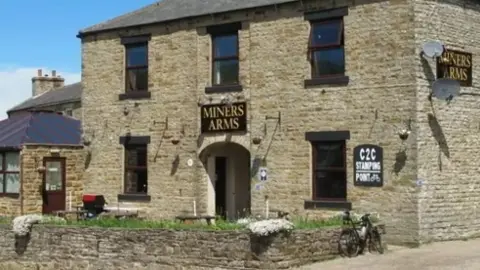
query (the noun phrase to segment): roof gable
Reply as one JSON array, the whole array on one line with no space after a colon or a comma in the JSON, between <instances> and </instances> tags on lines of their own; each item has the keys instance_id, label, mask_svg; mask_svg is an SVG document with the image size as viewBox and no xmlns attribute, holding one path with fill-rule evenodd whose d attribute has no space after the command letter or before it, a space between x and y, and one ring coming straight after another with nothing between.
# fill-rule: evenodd
<instances>
[{"instance_id":1,"label":"roof gable","mask_svg":"<svg viewBox=\"0 0 480 270\"><path fill-rule=\"evenodd\" d=\"M80 31L78 36L80 37L86 34L103 31L129 27L175 20L187 18L226 12L245 9L293 2L297 2L299 0L163 0L137 10L112 19L86 28Z\"/></svg>"}]
</instances>

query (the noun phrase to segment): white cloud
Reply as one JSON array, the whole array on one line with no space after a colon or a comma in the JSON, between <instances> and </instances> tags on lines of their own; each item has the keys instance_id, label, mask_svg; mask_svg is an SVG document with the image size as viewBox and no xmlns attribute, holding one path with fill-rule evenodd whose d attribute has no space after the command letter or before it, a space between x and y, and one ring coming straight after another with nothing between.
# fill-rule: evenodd
<instances>
[{"instance_id":1,"label":"white cloud","mask_svg":"<svg viewBox=\"0 0 480 270\"><path fill-rule=\"evenodd\" d=\"M0 65L0 120L7 118L6 111L27 99L31 97L32 93L32 83L31 78L36 76L38 68L32 68L28 67L20 68L15 68L1 67ZM74 73L62 72L61 70L57 70L57 74L65 78L65 84L69 84L81 81L81 73ZM51 69L40 67L43 71L44 74L51 74Z\"/></svg>"}]
</instances>

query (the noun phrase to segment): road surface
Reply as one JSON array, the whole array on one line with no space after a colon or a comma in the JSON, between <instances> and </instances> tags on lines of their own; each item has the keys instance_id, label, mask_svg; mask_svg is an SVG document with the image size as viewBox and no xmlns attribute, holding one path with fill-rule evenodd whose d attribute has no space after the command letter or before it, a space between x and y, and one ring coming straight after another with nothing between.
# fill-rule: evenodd
<instances>
[{"instance_id":1,"label":"road surface","mask_svg":"<svg viewBox=\"0 0 480 270\"><path fill-rule=\"evenodd\" d=\"M360 270L447 270L480 270L480 239L473 239L475 240L463 241L440 242L412 249L393 247L389 247L391 250L382 255L372 254L361 255L356 258L344 258L318 263L312 265L296 268L299 270L347 270L351 269Z\"/></svg>"}]
</instances>

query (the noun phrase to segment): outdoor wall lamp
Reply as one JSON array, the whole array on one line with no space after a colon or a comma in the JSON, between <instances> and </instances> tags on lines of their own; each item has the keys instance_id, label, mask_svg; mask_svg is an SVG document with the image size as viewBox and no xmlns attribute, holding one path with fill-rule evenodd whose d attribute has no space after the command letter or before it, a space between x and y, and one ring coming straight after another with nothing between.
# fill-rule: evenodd
<instances>
[{"instance_id":1,"label":"outdoor wall lamp","mask_svg":"<svg viewBox=\"0 0 480 270\"><path fill-rule=\"evenodd\" d=\"M257 145L261 143L262 139L261 137L254 137L252 140L253 144Z\"/></svg>"},{"instance_id":2,"label":"outdoor wall lamp","mask_svg":"<svg viewBox=\"0 0 480 270\"><path fill-rule=\"evenodd\" d=\"M398 135L401 140L403 141L407 140L411 132L411 119L409 119L406 124L406 127L398 131Z\"/></svg>"},{"instance_id":3,"label":"outdoor wall lamp","mask_svg":"<svg viewBox=\"0 0 480 270\"><path fill-rule=\"evenodd\" d=\"M399 138L404 141L407 139L408 139L409 135L411 132L410 130L404 129L398 132L398 134Z\"/></svg>"}]
</instances>

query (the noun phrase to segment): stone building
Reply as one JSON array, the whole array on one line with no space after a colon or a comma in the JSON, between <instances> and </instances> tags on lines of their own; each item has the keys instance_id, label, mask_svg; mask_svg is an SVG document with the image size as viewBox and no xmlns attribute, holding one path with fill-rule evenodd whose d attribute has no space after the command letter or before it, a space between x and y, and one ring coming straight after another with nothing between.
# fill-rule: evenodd
<instances>
[{"instance_id":1,"label":"stone building","mask_svg":"<svg viewBox=\"0 0 480 270\"><path fill-rule=\"evenodd\" d=\"M19 112L40 110L47 111L60 112L76 119L81 120L82 115L81 106L81 98L82 90L80 82L68 85L64 85L64 79L53 70L50 77L48 74L43 74L43 71L39 68L37 76L32 78L32 97L28 99L7 111L8 116Z\"/></svg>"},{"instance_id":2,"label":"stone building","mask_svg":"<svg viewBox=\"0 0 480 270\"><path fill-rule=\"evenodd\" d=\"M80 121L53 112L18 112L0 122L0 216L15 216L25 214L37 214L41 213L48 214L54 211L63 210L80 205L83 188L82 182L86 156L81 143L81 125Z\"/></svg>"},{"instance_id":3,"label":"stone building","mask_svg":"<svg viewBox=\"0 0 480 270\"><path fill-rule=\"evenodd\" d=\"M347 1L283 0L205 1L183 0L165 0L80 31L78 36L82 41L83 125L92 159L85 173L85 191L104 194L110 203L127 202L145 211L150 217L171 218L183 213L193 213L193 204L198 214L223 214L230 218L236 218L247 213L264 214L267 207L309 217L324 215L347 208L360 212L377 212L387 225L389 240L396 243L417 244L426 241L466 237L479 229L477 207L480 201L478 168L480 148L479 124L474 116L480 113L478 101L477 69L472 69L473 86L462 88L462 94L448 103L430 96L431 85L435 78L436 62L422 55L422 45L428 40L440 40L447 50L459 50L473 55L473 67L477 67L476 62L480 37L474 30L480 25L480 5L474 1L384 0Z\"/></svg>"}]
</instances>

